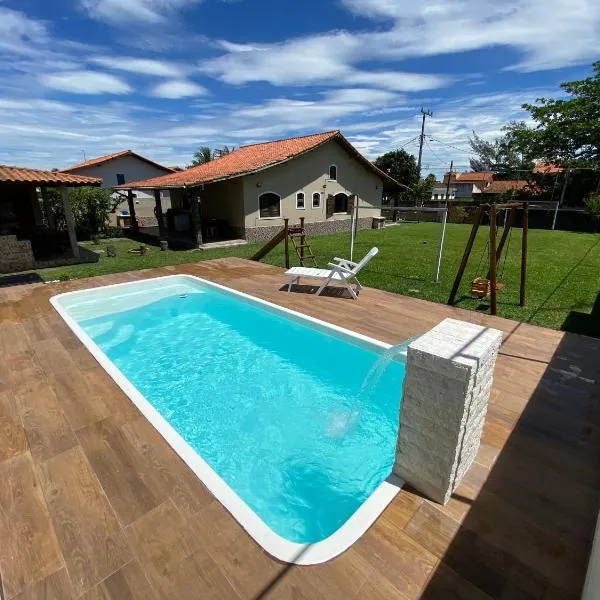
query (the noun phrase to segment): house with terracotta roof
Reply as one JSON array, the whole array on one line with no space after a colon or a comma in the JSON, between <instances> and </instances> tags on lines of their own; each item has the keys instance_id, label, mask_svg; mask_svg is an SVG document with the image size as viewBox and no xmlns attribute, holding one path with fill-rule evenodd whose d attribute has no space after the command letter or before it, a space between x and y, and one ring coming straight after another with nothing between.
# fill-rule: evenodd
<instances>
[{"instance_id":1,"label":"house with terracotta roof","mask_svg":"<svg viewBox=\"0 0 600 600\"><path fill-rule=\"evenodd\" d=\"M307 231L312 234L348 231L354 205L359 205L358 227L372 227L374 217L380 217L383 189L397 187L398 183L359 153L338 130L316 134L248 145L201 165L163 176L116 186L130 194L135 190L147 190L155 195L157 213L163 214L161 191L169 190L172 203L159 233L162 239L187 236L195 247L207 241L238 239L253 241L267 240L280 230L286 218L294 225L304 216ZM130 209L135 210L135 206L130 198Z\"/></svg>"},{"instance_id":2,"label":"house with terracotta roof","mask_svg":"<svg viewBox=\"0 0 600 600\"><path fill-rule=\"evenodd\" d=\"M462 172L464 173L449 172L445 173L443 183L445 186L450 179L451 186L455 188L455 200L473 197L481 193L495 178L495 173L492 171L483 171L481 172Z\"/></svg>"},{"instance_id":3,"label":"house with terracotta roof","mask_svg":"<svg viewBox=\"0 0 600 600\"><path fill-rule=\"evenodd\" d=\"M86 160L64 169L60 172L99 178L102 180L102 187L112 191L115 186L138 180L158 177L175 172L177 168L162 165L131 150L125 150ZM154 213L154 196L143 190L136 190L134 200L138 219L145 225L157 225ZM129 215L127 200L123 194L123 200L116 208L116 213L111 220L116 225L118 214ZM162 196L162 202L166 209L170 207L170 201L169 192L165 190Z\"/></svg>"},{"instance_id":4,"label":"house with terracotta roof","mask_svg":"<svg viewBox=\"0 0 600 600\"><path fill-rule=\"evenodd\" d=\"M74 220L69 199L68 190L73 187L101 185L101 179L67 173L41 170L15 166L0 165L0 273L6 273L61 264L67 264L97 259L97 255L78 246L76 237ZM51 214L44 205L48 198L46 194L46 188L60 188L65 222L63 227L53 221Z\"/></svg>"}]
</instances>

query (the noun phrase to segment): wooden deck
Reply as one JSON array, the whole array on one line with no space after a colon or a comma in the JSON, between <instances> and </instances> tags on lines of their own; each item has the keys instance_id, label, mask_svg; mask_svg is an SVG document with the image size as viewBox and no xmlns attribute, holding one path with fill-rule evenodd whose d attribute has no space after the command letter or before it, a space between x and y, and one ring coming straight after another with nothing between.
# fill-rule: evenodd
<instances>
[{"instance_id":1,"label":"wooden deck","mask_svg":"<svg viewBox=\"0 0 600 600\"><path fill-rule=\"evenodd\" d=\"M189 599L348 599L483 598L563 600L580 596L599 502L600 482L600 340L530 326L366 288L357 302L337 296L315 297L299 290L290 294L280 291L283 281L280 269L237 259L226 259L50 285L32 284L0 289L0 566L2 598L70 600ZM333 561L316 567L292 567L269 558L242 530L103 371L51 307L49 297L60 292L180 272L198 275L391 343L402 341L451 316L496 327L505 332L481 448L476 461L447 507L440 506L404 489L371 529L352 548Z\"/></svg>"}]
</instances>

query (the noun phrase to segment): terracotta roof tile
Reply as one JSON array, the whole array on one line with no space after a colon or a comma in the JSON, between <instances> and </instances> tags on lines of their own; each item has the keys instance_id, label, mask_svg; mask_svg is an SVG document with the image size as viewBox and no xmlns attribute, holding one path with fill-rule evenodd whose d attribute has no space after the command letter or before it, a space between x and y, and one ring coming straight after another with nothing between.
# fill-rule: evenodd
<instances>
[{"instance_id":1,"label":"terracotta roof tile","mask_svg":"<svg viewBox=\"0 0 600 600\"><path fill-rule=\"evenodd\" d=\"M481 172L468 172L458 173L456 176L456 181L463 183L475 182L488 181L492 181L494 177L494 171L483 171Z\"/></svg>"},{"instance_id":2,"label":"terracotta roof tile","mask_svg":"<svg viewBox=\"0 0 600 600\"><path fill-rule=\"evenodd\" d=\"M124 150L122 151L105 155L91 159L85 161L64 169L61 172L69 172L83 168L99 165L117 158L128 156L133 156L166 171L174 171L175 168L162 165L131 150Z\"/></svg>"},{"instance_id":3,"label":"terracotta roof tile","mask_svg":"<svg viewBox=\"0 0 600 600\"><path fill-rule=\"evenodd\" d=\"M58 171L47 171L14 166L0 165L0 182L19 183L28 183L38 185L61 185L61 184L74 186L99 185L102 183L102 179L76 175L68 174Z\"/></svg>"},{"instance_id":4,"label":"terracotta roof tile","mask_svg":"<svg viewBox=\"0 0 600 600\"><path fill-rule=\"evenodd\" d=\"M321 133L243 146L226 155L215 159L207 163L178 172L159 177L136 182L131 182L117 187L123 189L158 188L174 188L197 185L235 177L255 172L285 162L294 157L309 151L332 139L337 139L349 149L365 166L375 171L386 181L396 183L393 179L374 165L367 159L358 153L338 130Z\"/></svg>"},{"instance_id":5,"label":"terracotta roof tile","mask_svg":"<svg viewBox=\"0 0 600 600\"><path fill-rule=\"evenodd\" d=\"M529 191L534 192L536 187L526 180L505 180L501 181L492 181L483 191L484 194L494 194L515 191Z\"/></svg>"}]
</instances>

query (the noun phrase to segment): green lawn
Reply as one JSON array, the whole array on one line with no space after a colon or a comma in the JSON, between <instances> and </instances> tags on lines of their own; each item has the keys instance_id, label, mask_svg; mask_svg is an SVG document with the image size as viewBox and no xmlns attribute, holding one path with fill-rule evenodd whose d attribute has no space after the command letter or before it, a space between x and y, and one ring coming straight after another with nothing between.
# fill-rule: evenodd
<instances>
[{"instance_id":1,"label":"green lawn","mask_svg":"<svg viewBox=\"0 0 600 600\"><path fill-rule=\"evenodd\" d=\"M499 278L506 286L499 296L498 312L502 316L541 325L600 336L600 235L530 229L528 263L527 302L524 309L518 306L521 229L515 229L512 234L505 262L503 258L499 267ZM380 253L365 271L361 280L364 285L439 302L446 302L471 226L448 224L440 283L433 282L439 225L432 223L411 224L407 223L381 230L359 231L355 247L355 259L359 258L373 245L379 246ZM110 242L117 248L118 256L112 259L102 254L98 263L50 269L39 272L46 281L65 276L74 278L231 256L249 257L258 246L245 246L206 251L160 251L152 246L146 256L128 254L126 250L137 245L127 239ZM486 310L487 304L470 298L468 294L471 280L477 275L486 276L486 255L478 272L477 265L486 245L488 231L485 227L480 230L459 294L457 305L467 309ZM335 256L347 257L349 253L349 233L311 238L311 244L321 267ZM283 244L262 260L273 264L284 266ZM90 249L105 249L105 244L95 245L87 244Z\"/></svg>"}]
</instances>

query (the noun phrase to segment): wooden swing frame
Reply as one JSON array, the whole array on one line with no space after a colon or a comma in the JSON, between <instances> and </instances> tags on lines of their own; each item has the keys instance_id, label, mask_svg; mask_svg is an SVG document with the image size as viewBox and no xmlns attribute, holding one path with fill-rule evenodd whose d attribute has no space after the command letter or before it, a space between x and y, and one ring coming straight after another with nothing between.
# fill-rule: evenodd
<instances>
[{"instance_id":1,"label":"wooden swing frame","mask_svg":"<svg viewBox=\"0 0 600 600\"><path fill-rule=\"evenodd\" d=\"M497 268L505 245L514 223L517 209L523 210L523 216L521 252L520 295L520 307L525 306L526 287L528 221L528 202L511 202L502 204L485 204L478 207L468 241L456 276L454 281L448 301L448 305L454 305L456 298L474 243L476 236L484 215L488 211L490 219L489 246L489 268L487 276L490 299L490 314L497 315L497 294L499 290L497 279ZM498 211L503 209L510 209L501 239L497 246L497 221ZM481 278L476 278L475 282L479 285L485 281Z\"/></svg>"}]
</instances>

